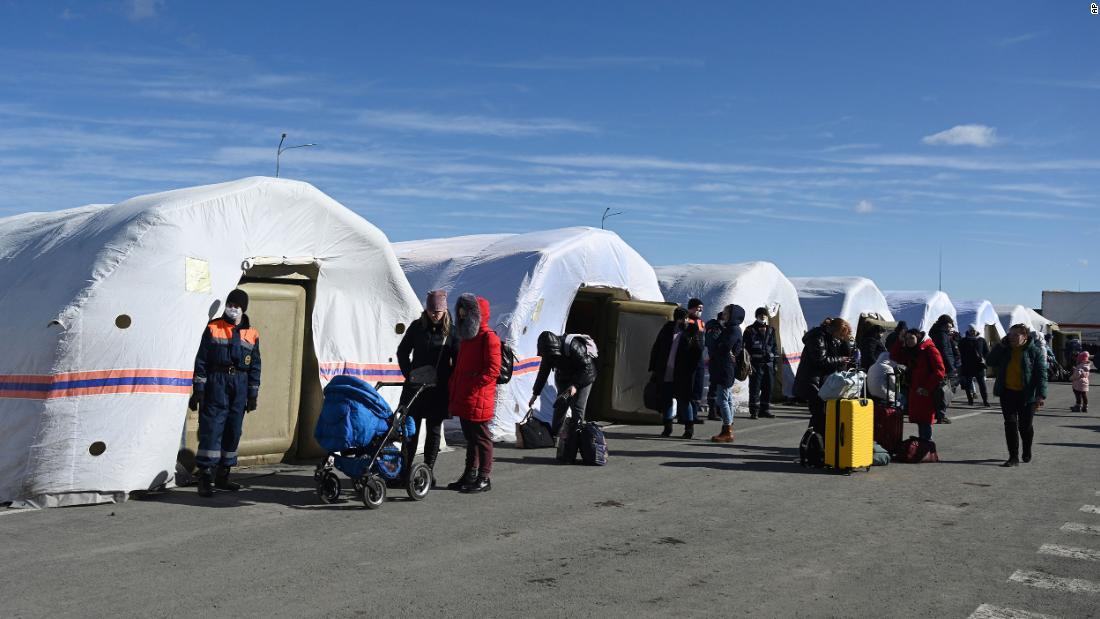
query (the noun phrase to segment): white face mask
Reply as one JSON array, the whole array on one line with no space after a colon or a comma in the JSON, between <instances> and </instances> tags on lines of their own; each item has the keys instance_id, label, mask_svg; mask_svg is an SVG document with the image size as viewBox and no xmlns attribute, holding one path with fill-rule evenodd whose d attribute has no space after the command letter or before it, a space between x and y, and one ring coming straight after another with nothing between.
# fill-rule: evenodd
<instances>
[{"instance_id":1,"label":"white face mask","mask_svg":"<svg viewBox=\"0 0 1100 619\"><path fill-rule=\"evenodd\" d=\"M240 320L243 314L243 310L238 307L227 307L224 312L225 316L235 323L239 323Z\"/></svg>"}]
</instances>

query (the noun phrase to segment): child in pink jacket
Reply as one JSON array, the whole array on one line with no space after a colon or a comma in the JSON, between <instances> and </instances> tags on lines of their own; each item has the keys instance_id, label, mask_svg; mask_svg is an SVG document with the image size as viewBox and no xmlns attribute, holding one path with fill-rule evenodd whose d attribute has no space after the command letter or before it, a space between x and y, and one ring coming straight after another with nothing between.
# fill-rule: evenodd
<instances>
[{"instance_id":1,"label":"child in pink jacket","mask_svg":"<svg viewBox=\"0 0 1100 619\"><path fill-rule=\"evenodd\" d=\"M1072 386L1076 400L1076 405L1070 408L1072 412L1082 412L1087 413L1089 383L1090 363L1090 355L1086 350L1078 354L1076 360L1077 364L1072 371Z\"/></svg>"}]
</instances>

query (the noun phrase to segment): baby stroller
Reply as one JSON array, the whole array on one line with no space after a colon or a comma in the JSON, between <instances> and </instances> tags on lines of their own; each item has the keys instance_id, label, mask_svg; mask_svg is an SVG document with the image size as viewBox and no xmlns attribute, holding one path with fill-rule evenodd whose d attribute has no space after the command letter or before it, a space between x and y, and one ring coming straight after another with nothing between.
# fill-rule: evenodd
<instances>
[{"instance_id":1,"label":"baby stroller","mask_svg":"<svg viewBox=\"0 0 1100 619\"><path fill-rule=\"evenodd\" d=\"M333 469L341 471L352 480L355 489L368 509L377 509L384 503L387 489L404 487L411 500L418 501L426 497L433 483L431 470L423 463L411 465L395 442L403 442L415 433L415 421L406 414L407 409L427 385L419 384L411 400L393 412L378 392L378 388L403 385L395 382L380 382L373 387L358 378L340 375L334 378L324 389L324 401L315 432L316 441L329 453L317 466L314 475L318 497L324 503L332 503L340 499L341 484Z\"/></svg>"}]
</instances>

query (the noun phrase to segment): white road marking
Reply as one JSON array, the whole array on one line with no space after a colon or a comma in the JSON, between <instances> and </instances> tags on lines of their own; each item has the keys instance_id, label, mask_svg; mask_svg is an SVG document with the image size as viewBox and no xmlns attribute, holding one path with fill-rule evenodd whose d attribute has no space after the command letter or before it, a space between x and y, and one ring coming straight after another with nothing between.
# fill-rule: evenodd
<instances>
[{"instance_id":1,"label":"white road marking","mask_svg":"<svg viewBox=\"0 0 1100 619\"><path fill-rule=\"evenodd\" d=\"M995 606L987 604L982 604L970 615L968 619L1054 619L1052 616L1048 615L1015 609Z\"/></svg>"},{"instance_id":2,"label":"white road marking","mask_svg":"<svg viewBox=\"0 0 1100 619\"><path fill-rule=\"evenodd\" d=\"M1100 550L1095 550L1087 548L1060 545L1056 544L1043 544L1038 551L1039 554L1043 554L1068 558L1096 561L1100 561Z\"/></svg>"},{"instance_id":3,"label":"white road marking","mask_svg":"<svg viewBox=\"0 0 1100 619\"><path fill-rule=\"evenodd\" d=\"M957 415L951 415L950 418L952 421L964 419L975 416L986 414L983 410L978 412L974 412L966 414L955 416Z\"/></svg>"},{"instance_id":4,"label":"white road marking","mask_svg":"<svg viewBox=\"0 0 1100 619\"><path fill-rule=\"evenodd\" d=\"M1038 588L1071 593L1087 593L1100 594L1100 583L1079 579L1060 577L1037 571L1018 570L1009 577L1009 582L1017 582Z\"/></svg>"},{"instance_id":5,"label":"white road marking","mask_svg":"<svg viewBox=\"0 0 1100 619\"><path fill-rule=\"evenodd\" d=\"M23 513L30 513L37 512L37 509L29 508L6 508L4 509L0 509L0 516L8 516Z\"/></svg>"},{"instance_id":6,"label":"white road marking","mask_svg":"<svg viewBox=\"0 0 1100 619\"><path fill-rule=\"evenodd\" d=\"M1092 505L1085 505L1080 508L1081 512L1096 514L1100 514L1100 506Z\"/></svg>"},{"instance_id":7,"label":"white road marking","mask_svg":"<svg viewBox=\"0 0 1100 619\"><path fill-rule=\"evenodd\" d=\"M1079 523L1070 523L1066 523L1059 529L1064 532L1089 534L1096 535L1100 535L1100 526L1090 525Z\"/></svg>"}]
</instances>

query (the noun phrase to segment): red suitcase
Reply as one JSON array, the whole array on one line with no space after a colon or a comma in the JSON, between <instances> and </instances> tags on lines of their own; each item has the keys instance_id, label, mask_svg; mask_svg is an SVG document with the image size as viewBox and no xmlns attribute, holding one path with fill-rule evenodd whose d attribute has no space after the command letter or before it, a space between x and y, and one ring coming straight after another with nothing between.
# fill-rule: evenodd
<instances>
[{"instance_id":1,"label":"red suitcase","mask_svg":"<svg viewBox=\"0 0 1100 619\"><path fill-rule=\"evenodd\" d=\"M890 453L895 454L903 439L904 425L904 414L899 408L885 405L875 401L874 408L874 441Z\"/></svg>"}]
</instances>

